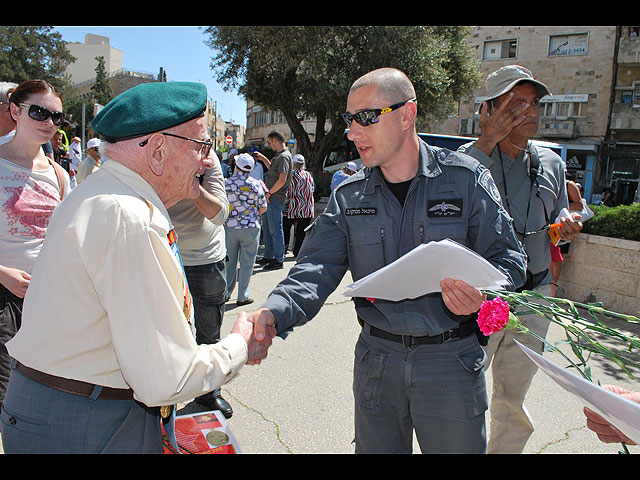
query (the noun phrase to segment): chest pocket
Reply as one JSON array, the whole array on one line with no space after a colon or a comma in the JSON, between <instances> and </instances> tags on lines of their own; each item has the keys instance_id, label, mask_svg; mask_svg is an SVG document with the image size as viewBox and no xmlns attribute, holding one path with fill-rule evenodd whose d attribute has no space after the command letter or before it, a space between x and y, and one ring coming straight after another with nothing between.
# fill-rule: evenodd
<instances>
[{"instance_id":1,"label":"chest pocket","mask_svg":"<svg viewBox=\"0 0 640 480\"><path fill-rule=\"evenodd\" d=\"M354 279L359 279L385 266L388 258L387 247L389 234L387 225L372 222L368 225L350 226L348 235L349 241L349 252L352 275Z\"/></svg>"},{"instance_id":2,"label":"chest pocket","mask_svg":"<svg viewBox=\"0 0 640 480\"><path fill-rule=\"evenodd\" d=\"M453 223L449 220L435 220L431 219L428 221L422 222L420 226L422 231L417 235L422 238L420 243L427 243L431 241L439 241L447 238L461 244L466 245L467 229L467 223L464 219Z\"/></svg>"}]
</instances>

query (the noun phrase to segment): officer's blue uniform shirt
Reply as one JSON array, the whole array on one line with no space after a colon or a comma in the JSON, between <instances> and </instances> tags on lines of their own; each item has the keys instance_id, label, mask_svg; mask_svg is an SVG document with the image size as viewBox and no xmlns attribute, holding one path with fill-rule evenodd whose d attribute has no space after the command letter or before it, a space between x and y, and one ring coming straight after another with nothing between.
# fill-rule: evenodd
<instances>
[{"instance_id":1,"label":"officer's blue uniform shirt","mask_svg":"<svg viewBox=\"0 0 640 480\"><path fill-rule=\"evenodd\" d=\"M363 169L340 184L332 194L325 210L312 225L307 233L296 264L285 279L274 289L264 305L275 314L279 334L316 316L326 299L337 287L349 268L355 281L391 263L420 244L449 238L477 252L505 274L514 288L523 284L527 260L513 230L511 219L502 206L499 194L488 170L470 156L428 145L420 139L420 155L418 173L411 183L403 207L386 184L379 167ZM436 335L455 327L468 317L457 317L447 309L439 293L399 302L354 298L357 314L363 321L391 333L417 336Z\"/></svg>"},{"instance_id":2,"label":"officer's blue uniform shirt","mask_svg":"<svg viewBox=\"0 0 640 480\"><path fill-rule=\"evenodd\" d=\"M529 176L529 161L525 156L524 152L514 159L495 148L489 157L474 146L473 142L460 147L459 151L464 152L473 157L490 170L503 200L503 205L508 209L513 221L517 237L523 242L525 251L528 255L528 269L534 274L546 273L545 277L540 279L541 284L548 284L551 280L551 274L547 271L551 261L548 232L544 227L554 221L564 207L568 209L568 201L565 178L565 166L560 156L550 149L531 145L536 151L540 165L533 186Z\"/></svg>"}]
</instances>

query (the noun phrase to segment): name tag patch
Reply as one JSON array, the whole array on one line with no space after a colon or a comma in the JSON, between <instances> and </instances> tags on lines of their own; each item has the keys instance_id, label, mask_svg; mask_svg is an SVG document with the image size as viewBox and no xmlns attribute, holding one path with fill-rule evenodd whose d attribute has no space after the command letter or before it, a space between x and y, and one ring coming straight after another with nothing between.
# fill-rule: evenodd
<instances>
[{"instance_id":1,"label":"name tag patch","mask_svg":"<svg viewBox=\"0 0 640 480\"><path fill-rule=\"evenodd\" d=\"M462 211L463 203L461 198L456 199L429 200L427 204L427 214L429 218L456 217L462 217Z\"/></svg>"},{"instance_id":2,"label":"name tag patch","mask_svg":"<svg viewBox=\"0 0 640 480\"><path fill-rule=\"evenodd\" d=\"M345 211L346 216L363 215L376 215L377 211L377 207L360 207L356 208L347 208Z\"/></svg>"}]
</instances>

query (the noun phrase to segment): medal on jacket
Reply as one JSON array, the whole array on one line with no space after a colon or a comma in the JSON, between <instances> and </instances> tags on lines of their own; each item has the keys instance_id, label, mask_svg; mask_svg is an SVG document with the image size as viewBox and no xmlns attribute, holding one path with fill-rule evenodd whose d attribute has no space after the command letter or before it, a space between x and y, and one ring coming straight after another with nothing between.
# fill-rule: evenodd
<instances>
[{"instance_id":1,"label":"medal on jacket","mask_svg":"<svg viewBox=\"0 0 640 480\"><path fill-rule=\"evenodd\" d=\"M170 247L179 263L182 270L183 282L183 291L184 301L183 312L193 335L195 336L195 328L193 302L192 297L190 293L186 276L177 243L177 240L175 230L171 229L167 235Z\"/></svg>"},{"instance_id":2,"label":"medal on jacket","mask_svg":"<svg viewBox=\"0 0 640 480\"><path fill-rule=\"evenodd\" d=\"M183 308L183 312L192 333L195 337L195 331L194 314L192 297L190 293L186 276L177 243L175 231L172 228L167 235L170 247L177 260L180 265L182 271L184 304ZM181 453L177 441L175 429L175 424L176 410L175 405L166 405L160 407L160 414L162 419L162 423L166 434L169 441L177 453Z\"/></svg>"}]
</instances>

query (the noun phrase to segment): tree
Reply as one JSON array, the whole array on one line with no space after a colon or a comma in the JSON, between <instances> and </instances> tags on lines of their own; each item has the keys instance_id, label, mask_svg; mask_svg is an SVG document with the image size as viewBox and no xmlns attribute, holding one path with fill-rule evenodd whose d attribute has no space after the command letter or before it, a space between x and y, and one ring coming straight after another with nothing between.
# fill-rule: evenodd
<instances>
[{"instance_id":1,"label":"tree","mask_svg":"<svg viewBox=\"0 0 640 480\"><path fill-rule=\"evenodd\" d=\"M8 81L19 83L26 80L37 79L46 80L60 91L69 86L69 81L64 75L66 69L69 64L75 61L58 32L52 31L52 27L44 26L0 26L0 81Z\"/></svg>"},{"instance_id":2,"label":"tree","mask_svg":"<svg viewBox=\"0 0 640 480\"><path fill-rule=\"evenodd\" d=\"M340 144L346 127L340 115L345 111L348 91L354 80L367 72L379 67L395 67L405 72L411 79L416 89L421 122L431 118L441 118L453 112L460 97L469 94L480 80L473 54L465 43L468 27L446 26L212 26L205 29L206 43L216 54L212 58L211 67L216 73L216 78L226 90L236 89L240 94L265 108L282 112L298 143L298 149L305 157L312 173L320 173L324 156ZM306 116L316 117L317 124L312 143L300 120ZM331 126L325 131L325 123Z\"/></svg>"},{"instance_id":3,"label":"tree","mask_svg":"<svg viewBox=\"0 0 640 480\"><path fill-rule=\"evenodd\" d=\"M103 56L99 56L94 58L97 62L97 65L95 69L96 75L95 83L92 85L91 89L93 96L93 100L101 105L105 105L112 97L112 93L111 88L108 82L105 65L105 60Z\"/></svg>"}]
</instances>

